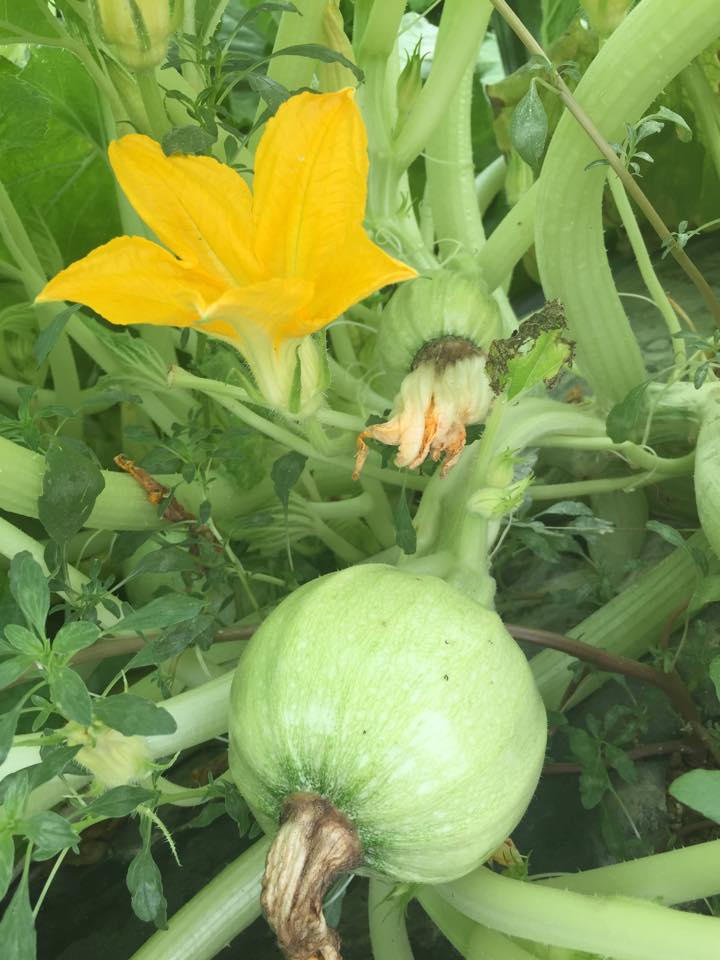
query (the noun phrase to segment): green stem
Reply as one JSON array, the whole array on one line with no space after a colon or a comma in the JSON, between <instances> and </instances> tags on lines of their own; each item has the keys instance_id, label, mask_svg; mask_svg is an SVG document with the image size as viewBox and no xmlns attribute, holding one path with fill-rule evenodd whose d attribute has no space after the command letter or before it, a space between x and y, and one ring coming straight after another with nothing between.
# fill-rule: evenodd
<instances>
[{"instance_id":1,"label":"green stem","mask_svg":"<svg viewBox=\"0 0 720 960\"><path fill-rule=\"evenodd\" d=\"M415 896L425 912L455 949L465 958L476 924L449 904L437 891L434 887L422 885L415 889Z\"/></svg>"},{"instance_id":2,"label":"green stem","mask_svg":"<svg viewBox=\"0 0 720 960\"><path fill-rule=\"evenodd\" d=\"M481 215L484 215L488 208L502 188L505 181L507 170L507 162L504 155L500 155L480 172L475 177L475 190L477 202Z\"/></svg>"},{"instance_id":3,"label":"green stem","mask_svg":"<svg viewBox=\"0 0 720 960\"><path fill-rule=\"evenodd\" d=\"M707 44L707 38L720 31L720 7L712 0L678 6L670 0L645 0L630 15L603 46L580 82L572 102L582 104L582 128L567 114L562 117L550 144L539 182L540 191L536 235L538 261L546 295L558 297L565 304L571 333L578 344L578 363L598 395L616 403L646 378L642 356L615 288L605 250L601 208L605 172L585 169L596 158L600 142L622 140L623 124L635 122L661 89ZM585 133L589 130L602 132L592 141ZM610 147L613 165L619 161Z\"/></svg>"},{"instance_id":4,"label":"green stem","mask_svg":"<svg viewBox=\"0 0 720 960\"><path fill-rule=\"evenodd\" d=\"M657 642L672 615L688 601L697 585L700 574L693 553L698 552L709 559L712 555L706 539L701 533L696 533L661 562L639 577L619 594L568 632L569 636L612 653L638 659ZM567 655L552 651L543 651L531 660L531 668L547 707L557 709L571 678L570 668L577 661ZM603 679L594 674L584 681L573 696L572 703L578 702L602 684Z\"/></svg>"},{"instance_id":5,"label":"green stem","mask_svg":"<svg viewBox=\"0 0 720 960\"><path fill-rule=\"evenodd\" d=\"M620 477L601 478L590 480L551 484L533 484L527 489L527 494L533 501L540 501L572 499L598 494L618 491L627 492L658 482L660 478L653 472L648 472Z\"/></svg>"},{"instance_id":6,"label":"green stem","mask_svg":"<svg viewBox=\"0 0 720 960\"><path fill-rule=\"evenodd\" d=\"M474 64L470 64L465 70L454 97L428 143L426 153L426 171L435 232L443 262L452 261L472 267L476 256L486 241L476 195L471 132L471 110ZM489 21L490 8L488 3L487 12Z\"/></svg>"},{"instance_id":7,"label":"green stem","mask_svg":"<svg viewBox=\"0 0 720 960\"><path fill-rule=\"evenodd\" d=\"M538 187L537 182L523 194L490 235L479 254L477 260L477 265L490 291L496 290L512 272L514 267L533 244L535 225L535 212L538 195Z\"/></svg>"},{"instance_id":8,"label":"green stem","mask_svg":"<svg viewBox=\"0 0 720 960\"><path fill-rule=\"evenodd\" d=\"M718 858L720 854L720 839L613 865L536 881L544 886L570 890L584 894L638 897L655 901L668 906L690 902L718 895L720 891L720 875L718 871Z\"/></svg>"},{"instance_id":9,"label":"green stem","mask_svg":"<svg viewBox=\"0 0 720 960\"><path fill-rule=\"evenodd\" d=\"M683 369L687 361L685 344L682 338L676 336L682 329L677 316L655 272L638 223L622 182L612 169L608 174L608 185L633 251L643 280L648 291L664 320L669 332L678 372Z\"/></svg>"},{"instance_id":10,"label":"green stem","mask_svg":"<svg viewBox=\"0 0 720 960\"><path fill-rule=\"evenodd\" d=\"M155 71L145 70L136 74L136 82L150 123L152 136L160 142L165 134L172 128L165 107L161 88L156 78Z\"/></svg>"},{"instance_id":11,"label":"green stem","mask_svg":"<svg viewBox=\"0 0 720 960\"><path fill-rule=\"evenodd\" d=\"M680 76L682 85L691 102L697 124L702 132L704 141L714 164L717 177L720 178L720 107L717 94L713 89L707 75L700 63L696 61L689 64L682 72Z\"/></svg>"},{"instance_id":12,"label":"green stem","mask_svg":"<svg viewBox=\"0 0 720 960\"><path fill-rule=\"evenodd\" d=\"M607 897L593 897L502 877L483 867L460 880L438 886L439 893L459 910L478 922L508 934L543 943L612 956L620 960L674 960L681 956L687 960L714 960L720 951L720 927L715 918L680 912L645 901Z\"/></svg>"},{"instance_id":13,"label":"green stem","mask_svg":"<svg viewBox=\"0 0 720 960\"><path fill-rule=\"evenodd\" d=\"M260 915L260 887L266 856L271 842L263 837L208 883L169 920L167 929L158 931L133 955L132 960L210 960Z\"/></svg>"},{"instance_id":14,"label":"green stem","mask_svg":"<svg viewBox=\"0 0 720 960\"><path fill-rule=\"evenodd\" d=\"M445 0L430 74L406 120L396 138L393 151L398 168L405 171L425 147L451 104L462 78L470 64L474 64L481 43L486 31L490 13L489 0Z\"/></svg>"},{"instance_id":15,"label":"green stem","mask_svg":"<svg viewBox=\"0 0 720 960\"><path fill-rule=\"evenodd\" d=\"M397 895L397 885L373 878L369 882L369 916L370 938L374 960L413 960L413 955L408 938L404 914L405 903L403 898Z\"/></svg>"},{"instance_id":16,"label":"green stem","mask_svg":"<svg viewBox=\"0 0 720 960\"><path fill-rule=\"evenodd\" d=\"M328 329L329 336L336 359L345 369L350 370L356 368L358 362L349 332L347 324L341 320L332 324Z\"/></svg>"}]
</instances>

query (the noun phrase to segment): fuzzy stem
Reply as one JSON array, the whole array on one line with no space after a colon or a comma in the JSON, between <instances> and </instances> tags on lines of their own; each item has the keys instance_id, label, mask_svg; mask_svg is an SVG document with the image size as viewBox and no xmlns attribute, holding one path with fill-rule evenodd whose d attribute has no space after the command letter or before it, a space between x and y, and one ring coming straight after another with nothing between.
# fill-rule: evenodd
<instances>
[{"instance_id":1,"label":"fuzzy stem","mask_svg":"<svg viewBox=\"0 0 720 960\"><path fill-rule=\"evenodd\" d=\"M580 893L589 894L639 897L656 901L667 906L690 902L718 895L720 891L720 875L718 868L720 853L720 839L612 865L537 881L544 886L570 890Z\"/></svg>"},{"instance_id":2,"label":"fuzzy stem","mask_svg":"<svg viewBox=\"0 0 720 960\"><path fill-rule=\"evenodd\" d=\"M655 272L638 223L622 182L614 171L609 171L608 176L608 185L636 259L637 264L646 287L663 318L672 340L673 351L678 369L682 369L687 360L684 340L674 335L681 332L681 325Z\"/></svg>"},{"instance_id":3,"label":"fuzzy stem","mask_svg":"<svg viewBox=\"0 0 720 960\"><path fill-rule=\"evenodd\" d=\"M374 960L414 960L407 933L404 914L404 898L392 895L396 885L371 878L369 886L369 916L370 938Z\"/></svg>"},{"instance_id":4,"label":"fuzzy stem","mask_svg":"<svg viewBox=\"0 0 720 960\"><path fill-rule=\"evenodd\" d=\"M454 906L474 920L511 935L543 943L608 955L621 960L675 960L680 956L687 960L714 960L720 952L720 927L715 918L676 911L642 900L594 897L510 879L496 874L484 867L452 883L437 886L438 892Z\"/></svg>"},{"instance_id":5,"label":"fuzzy stem","mask_svg":"<svg viewBox=\"0 0 720 960\"><path fill-rule=\"evenodd\" d=\"M297 793L287 798L283 807L280 829L269 850L262 888L261 903L267 918L276 933L279 945L288 960L341 960L339 937L327 924L322 909L323 896L333 880L340 874L353 870L362 863L362 849L354 825L329 802L317 794Z\"/></svg>"},{"instance_id":6,"label":"fuzzy stem","mask_svg":"<svg viewBox=\"0 0 720 960\"><path fill-rule=\"evenodd\" d=\"M479 254L477 260L477 266L490 290L495 291L511 273L514 267L533 243L535 226L535 212L538 195L537 182L521 195L517 202L490 235Z\"/></svg>"},{"instance_id":7,"label":"fuzzy stem","mask_svg":"<svg viewBox=\"0 0 720 960\"><path fill-rule=\"evenodd\" d=\"M169 919L167 929L158 931L133 955L132 960L210 960L260 915L260 883L269 841L264 837L224 869Z\"/></svg>"}]
</instances>

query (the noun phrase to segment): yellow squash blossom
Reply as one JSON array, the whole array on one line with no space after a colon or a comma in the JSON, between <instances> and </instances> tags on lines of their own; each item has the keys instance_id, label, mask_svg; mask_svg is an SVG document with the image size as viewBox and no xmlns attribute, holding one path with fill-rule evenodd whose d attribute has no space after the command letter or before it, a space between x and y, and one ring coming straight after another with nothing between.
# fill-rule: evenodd
<instances>
[{"instance_id":1,"label":"yellow squash blossom","mask_svg":"<svg viewBox=\"0 0 720 960\"><path fill-rule=\"evenodd\" d=\"M320 381L320 359L310 335L335 319L348 307L383 286L413 277L416 272L372 243L363 228L368 165L365 127L350 89L321 95L302 93L286 101L268 122L256 152L253 192L237 172L207 156L166 155L155 141L143 135L128 135L110 144L111 165L128 199L163 246L140 237L117 237L59 273L38 296L38 301L66 300L87 305L111 323L191 327L233 344L244 355L267 402L288 410L299 363L301 383L300 413L312 410Z\"/></svg>"}]
</instances>

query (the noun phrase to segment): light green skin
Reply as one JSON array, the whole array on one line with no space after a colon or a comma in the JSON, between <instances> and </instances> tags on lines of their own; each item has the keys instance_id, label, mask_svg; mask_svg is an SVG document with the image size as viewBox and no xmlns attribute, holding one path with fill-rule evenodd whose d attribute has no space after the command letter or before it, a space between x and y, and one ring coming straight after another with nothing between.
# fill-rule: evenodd
<instances>
[{"instance_id":1,"label":"light green skin","mask_svg":"<svg viewBox=\"0 0 720 960\"><path fill-rule=\"evenodd\" d=\"M497 616L434 577L406 573L381 564L367 564L329 575L303 586L280 604L252 639L238 666L231 693L230 764L233 777L264 830L275 833L283 800L295 791L313 791L327 798L356 825L369 871L401 882L446 882L470 872L499 847L519 821L537 785L546 744L546 716L527 661Z\"/></svg>"}]
</instances>

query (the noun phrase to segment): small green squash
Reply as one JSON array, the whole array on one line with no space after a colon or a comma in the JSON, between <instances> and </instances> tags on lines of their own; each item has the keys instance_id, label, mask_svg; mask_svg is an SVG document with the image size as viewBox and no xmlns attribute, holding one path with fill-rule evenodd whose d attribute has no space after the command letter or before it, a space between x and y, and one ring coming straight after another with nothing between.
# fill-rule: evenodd
<instances>
[{"instance_id":1,"label":"small green squash","mask_svg":"<svg viewBox=\"0 0 720 960\"><path fill-rule=\"evenodd\" d=\"M519 821L537 785L546 743L546 715L526 659L495 613L475 603L435 577L407 573L385 565L365 564L322 577L300 588L280 604L253 637L237 669L231 693L230 764L233 777L264 830L275 833L287 798L297 794L322 796L354 826L362 849L362 869L400 882L445 882L470 872L498 848Z\"/></svg>"}]
</instances>

